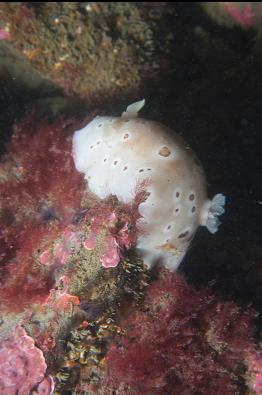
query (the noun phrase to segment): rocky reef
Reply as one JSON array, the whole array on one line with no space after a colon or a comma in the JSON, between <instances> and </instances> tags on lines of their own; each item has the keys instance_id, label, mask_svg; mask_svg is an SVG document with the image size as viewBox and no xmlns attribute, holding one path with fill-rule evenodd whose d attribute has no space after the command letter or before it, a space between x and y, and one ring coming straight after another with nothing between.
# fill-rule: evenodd
<instances>
[{"instance_id":1,"label":"rocky reef","mask_svg":"<svg viewBox=\"0 0 262 395\"><path fill-rule=\"evenodd\" d=\"M120 205L114 197L98 203L87 191L82 178L75 170L71 153L72 147L70 129L77 123L70 120L53 123L40 123L33 115L29 115L16 126L7 154L3 158L1 166L1 284L0 300L1 310L1 340L4 354L6 341L13 342L8 333L13 330L16 336L23 330L16 330L16 325L24 326L28 334L34 338L38 347L43 350L49 363L50 370L63 361L66 338L70 332L84 321L109 320L113 326L116 312L124 294L137 300L141 299L141 293L146 285L144 269L135 256L136 266L124 252L131 249L135 242L135 225L138 214L136 205ZM122 264L108 272L102 267L117 266L121 258Z\"/></svg>"},{"instance_id":2,"label":"rocky reef","mask_svg":"<svg viewBox=\"0 0 262 395\"><path fill-rule=\"evenodd\" d=\"M63 393L71 388L72 393L111 393L159 394L194 393L241 393L246 386L260 394L262 360L254 339L254 310L241 311L234 303L218 301L209 290L193 290L180 275L162 271L148 272L132 249L136 243L136 222L139 217L138 206L144 198L143 191L139 191L133 204L121 204L112 196L100 202L88 191L81 175L75 170L72 157L72 132L80 122L69 118L55 122L39 121L35 114L29 114L15 126L12 139L2 160L0 172L1 206L1 327L0 370L16 372L19 365L19 375L13 374L11 383L3 378L1 385L3 394L13 394L22 383L21 395L31 390L40 391L43 386L51 394L56 384L56 393ZM29 371L20 369L20 361L30 370L31 364L40 371L38 376L32 376ZM6 362L6 352L10 356Z\"/></svg>"},{"instance_id":3,"label":"rocky reef","mask_svg":"<svg viewBox=\"0 0 262 395\"><path fill-rule=\"evenodd\" d=\"M8 2L0 4L0 9L3 27L2 34L23 57L45 78L52 81L63 88L67 94L73 95L101 103L101 95L112 97L131 94L138 95L150 74L151 78L155 78L165 66L167 55L170 51L173 38L165 23L172 13L172 8L168 7L163 3L142 3L138 6L130 2L109 3L91 2L31 3L12 3ZM155 39L156 35L160 38Z\"/></svg>"},{"instance_id":4,"label":"rocky reef","mask_svg":"<svg viewBox=\"0 0 262 395\"><path fill-rule=\"evenodd\" d=\"M240 24L233 15L246 18L250 14L248 6L229 3L228 23L213 21L198 3L22 3L0 3L0 132L1 136L0 197L0 393L4 395L50 394L113 395L208 394L245 395L262 394L261 319L262 260L261 237L261 100L262 90L261 57L257 49L260 21L251 17L252 26ZM121 204L113 195L101 201L88 190L82 175L76 171L72 156L72 139L74 131L81 128L97 114L118 114L120 102L124 109L132 97L137 100L143 96L147 99L146 118L158 120L182 134L199 155L211 184L210 194L220 190L228 197L227 211L220 232L213 238L200 230L177 274L163 269L147 270L136 253L138 205L147 197L142 189L132 204ZM251 3L251 12L260 11L259 5ZM213 9L225 9L225 4L216 3Z\"/></svg>"}]
</instances>

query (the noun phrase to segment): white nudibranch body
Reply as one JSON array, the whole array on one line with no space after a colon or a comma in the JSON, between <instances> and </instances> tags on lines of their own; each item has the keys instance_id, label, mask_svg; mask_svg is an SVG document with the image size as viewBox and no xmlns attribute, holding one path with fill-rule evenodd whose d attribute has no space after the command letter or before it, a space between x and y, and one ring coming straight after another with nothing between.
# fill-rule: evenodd
<instances>
[{"instance_id":1,"label":"white nudibranch body","mask_svg":"<svg viewBox=\"0 0 262 395\"><path fill-rule=\"evenodd\" d=\"M139 231L137 248L148 267L159 262L171 270L175 270L183 258L190 243L199 225L205 225L211 233L216 233L219 223L218 216L224 213L225 197L221 194L216 195L211 201L207 199L205 174L199 160L181 137L173 131L157 122L143 119L138 117L138 111L144 106L144 99L129 106L121 117L114 117L98 116L81 130L75 132L73 138L73 155L76 169L84 174L90 190L102 199L115 194L119 200L126 203L133 202L138 185L145 185L148 197L139 206L140 218L137 223Z\"/></svg>"}]
</instances>

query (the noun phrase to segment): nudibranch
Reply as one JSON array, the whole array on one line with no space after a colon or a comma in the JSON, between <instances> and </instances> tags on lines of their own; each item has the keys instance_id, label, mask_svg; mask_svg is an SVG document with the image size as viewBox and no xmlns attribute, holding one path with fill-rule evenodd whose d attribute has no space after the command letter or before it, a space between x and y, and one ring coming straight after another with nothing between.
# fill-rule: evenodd
<instances>
[{"instance_id":1,"label":"nudibranch","mask_svg":"<svg viewBox=\"0 0 262 395\"><path fill-rule=\"evenodd\" d=\"M147 198L137 207L141 216L138 221L139 234L136 246L145 263L149 268L156 263L160 263L172 271L176 269L182 260L199 225L206 226L211 233L215 233L220 223L218 217L224 213L225 196L217 193L211 201L207 197L207 185L205 176L202 166L194 153L182 138L172 130L157 122L137 117L138 113L146 101L142 100L128 106L125 112L119 117L97 116L81 130L75 132L73 138L73 156L76 169L84 174L90 190L100 198L105 198L114 194L120 202L129 203L135 199L135 193L139 184L145 184Z\"/></svg>"}]
</instances>

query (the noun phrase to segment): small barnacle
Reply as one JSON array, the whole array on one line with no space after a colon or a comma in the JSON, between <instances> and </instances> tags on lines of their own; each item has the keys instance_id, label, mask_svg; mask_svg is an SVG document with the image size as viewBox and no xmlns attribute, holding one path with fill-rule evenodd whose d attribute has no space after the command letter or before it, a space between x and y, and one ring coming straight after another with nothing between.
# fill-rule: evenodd
<instances>
[{"instance_id":1,"label":"small barnacle","mask_svg":"<svg viewBox=\"0 0 262 395\"><path fill-rule=\"evenodd\" d=\"M88 354L86 350L84 350L79 353L79 357L78 360L81 365L85 365L88 364Z\"/></svg>"},{"instance_id":2,"label":"small barnacle","mask_svg":"<svg viewBox=\"0 0 262 395\"><path fill-rule=\"evenodd\" d=\"M60 383L66 383L70 376L70 372L68 370L62 369L58 371L58 372L55 376L56 380Z\"/></svg>"}]
</instances>

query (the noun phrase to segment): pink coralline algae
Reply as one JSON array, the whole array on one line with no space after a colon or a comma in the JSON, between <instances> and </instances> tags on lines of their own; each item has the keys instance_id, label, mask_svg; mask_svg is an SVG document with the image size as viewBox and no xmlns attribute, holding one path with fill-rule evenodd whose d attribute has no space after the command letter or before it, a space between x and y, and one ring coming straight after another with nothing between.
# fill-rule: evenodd
<instances>
[{"instance_id":1,"label":"pink coralline algae","mask_svg":"<svg viewBox=\"0 0 262 395\"><path fill-rule=\"evenodd\" d=\"M74 295L71 295L67 293L71 280L68 276L63 276L60 278L60 282L62 282L63 286L63 290L57 289L52 289L48 298L45 304L49 304L53 309L61 310L65 310L70 307L70 305L74 304L75 305L79 305L80 301L78 297Z\"/></svg>"},{"instance_id":2,"label":"pink coralline algae","mask_svg":"<svg viewBox=\"0 0 262 395\"><path fill-rule=\"evenodd\" d=\"M90 222L91 226L90 233L83 243L84 248L91 250L95 248L97 243L98 236L102 231L105 235L104 237L103 250L100 259L102 266L106 268L115 267L118 265L125 251L135 246L137 238L137 229L136 222L139 217L138 208L140 201L136 200L132 205L126 204L119 204L116 198L111 196L111 197L103 201L92 209L86 214L86 219Z\"/></svg>"},{"instance_id":3,"label":"pink coralline algae","mask_svg":"<svg viewBox=\"0 0 262 395\"><path fill-rule=\"evenodd\" d=\"M102 265L106 268L112 267L116 267L118 264L120 260L120 250L116 240L113 236L110 235L105 238L104 243L105 247L105 251L100 258Z\"/></svg>"},{"instance_id":4,"label":"pink coralline algae","mask_svg":"<svg viewBox=\"0 0 262 395\"><path fill-rule=\"evenodd\" d=\"M71 253L71 248L75 248L80 245L79 244L76 232L70 229L66 229L66 230L63 234L62 240L55 246L54 253L55 259L63 266L66 262Z\"/></svg>"},{"instance_id":5,"label":"pink coralline algae","mask_svg":"<svg viewBox=\"0 0 262 395\"><path fill-rule=\"evenodd\" d=\"M44 380L53 380L45 378L46 364L42 351L35 346L34 341L25 331L21 326L17 326L12 332L9 338L2 341L0 345L0 391L1 395L28 395L32 390L38 386L47 388L43 381ZM53 386L49 384L49 390L44 392L38 392L50 395L53 391Z\"/></svg>"},{"instance_id":6,"label":"pink coralline algae","mask_svg":"<svg viewBox=\"0 0 262 395\"><path fill-rule=\"evenodd\" d=\"M93 250L96 246L97 242L97 238L96 235L92 235L85 239L85 240L83 244L83 247L88 250Z\"/></svg>"},{"instance_id":7,"label":"pink coralline algae","mask_svg":"<svg viewBox=\"0 0 262 395\"><path fill-rule=\"evenodd\" d=\"M52 376L48 376L44 378L35 391L33 391L32 395L49 395L53 393L55 386Z\"/></svg>"},{"instance_id":8,"label":"pink coralline algae","mask_svg":"<svg viewBox=\"0 0 262 395\"><path fill-rule=\"evenodd\" d=\"M248 310L243 312L232 302L220 302L208 291L197 291L191 288L180 275L162 271L158 280L150 286L143 308L122 322L121 327L126 333L122 336L118 336L110 346L106 359L107 370L103 385L122 394L151 395L190 395L195 394L208 395L232 395L244 393L247 385L257 393L261 395L261 356L256 349L253 338L254 333L254 311Z\"/></svg>"},{"instance_id":9,"label":"pink coralline algae","mask_svg":"<svg viewBox=\"0 0 262 395\"><path fill-rule=\"evenodd\" d=\"M76 232L73 231L73 229L66 229L60 238L57 242L54 247L48 249L42 252L39 257L40 263L44 265L55 265L56 267L63 266L67 260L70 256L73 248L77 248L79 245Z\"/></svg>"}]
</instances>

